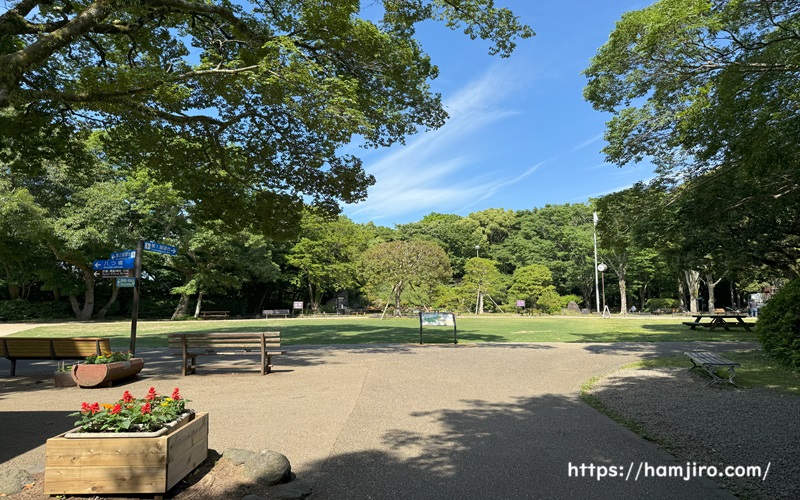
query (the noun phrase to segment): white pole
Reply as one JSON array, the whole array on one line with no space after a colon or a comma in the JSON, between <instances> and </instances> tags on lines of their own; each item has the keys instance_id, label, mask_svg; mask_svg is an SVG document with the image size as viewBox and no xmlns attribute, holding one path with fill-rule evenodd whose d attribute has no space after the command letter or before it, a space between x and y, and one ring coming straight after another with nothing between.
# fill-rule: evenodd
<instances>
[{"instance_id":1,"label":"white pole","mask_svg":"<svg viewBox=\"0 0 800 500\"><path fill-rule=\"evenodd\" d=\"M600 292L599 288L598 271L597 248L596 226L598 221L598 217L596 212L593 213L594 231L594 253L595 267L594 265L595 274L596 308L599 315L600 311L600 298L599 294Z\"/></svg>"}]
</instances>

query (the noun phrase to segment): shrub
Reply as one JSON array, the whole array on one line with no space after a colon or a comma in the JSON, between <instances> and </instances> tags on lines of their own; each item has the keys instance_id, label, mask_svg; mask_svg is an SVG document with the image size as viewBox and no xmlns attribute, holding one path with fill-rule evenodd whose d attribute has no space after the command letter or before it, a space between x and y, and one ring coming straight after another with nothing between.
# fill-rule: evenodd
<instances>
[{"instance_id":1,"label":"shrub","mask_svg":"<svg viewBox=\"0 0 800 500\"><path fill-rule=\"evenodd\" d=\"M561 296L561 307L566 308L570 302L574 302L579 305L583 302L583 298L577 295L573 294L568 294L570 295Z\"/></svg>"},{"instance_id":2,"label":"shrub","mask_svg":"<svg viewBox=\"0 0 800 500\"><path fill-rule=\"evenodd\" d=\"M75 317L68 302L30 302L26 300L16 299L18 300L10 300L0 301L0 321L40 320L43 319L61 319Z\"/></svg>"},{"instance_id":3,"label":"shrub","mask_svg":"<svg viewBox=\"0 0 800 500\"><path fill-rule=\"evenodd\" d=\"M675 309L678 305L678 300L673 298L651 298L646 301L645 305L648 310L661 309Z\"/></svg>"},{"instance_id":4,"label":"shrub","mask_svg":"<svg viewBox=\"0 0 800 500\"><path fill-rule=\"evenodd\" d=\"M759 316L756 326L756 333L766 353L773 359L794 369L800 369L800 279L795 279L779 290L766 304L759 312Z\"/></svg>"},{"instance_id":5,"label":"shrub","mask_svg":"<svg viewBox=\"0 0 800 500\"><path fill-rule=\"evenodd\" d=\"M558 314L561 310L562 299L552 287L549 287L542 292L537 301L537 307L545 314Z\"/></svg>"}]
</instances>

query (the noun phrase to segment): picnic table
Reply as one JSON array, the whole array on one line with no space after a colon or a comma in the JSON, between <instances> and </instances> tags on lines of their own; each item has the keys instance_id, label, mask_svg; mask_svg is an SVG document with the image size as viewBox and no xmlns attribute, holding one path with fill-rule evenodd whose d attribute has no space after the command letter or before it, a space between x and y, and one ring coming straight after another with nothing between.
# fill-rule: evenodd
<instances>
[{"instance_id":1,"label":"picnic table","mask_svg":"<svg viewBox=\"0 0 800 500\"><path fill-rule=\"evenodd\" d=\"M727 332L733 327L742 327L749 332L752 330L749 328L755 324L743 321L744 314L734 313L727 314L701 314L691 315L696 319L692 322L683 322L684 325L690 326L693 331L698 327L707 327L711 332L718 328L724 328ZM707 322L702 322L705 319L711 320ZM737 321L729 321L734 319Z\"/></svg>"}]
</instances>

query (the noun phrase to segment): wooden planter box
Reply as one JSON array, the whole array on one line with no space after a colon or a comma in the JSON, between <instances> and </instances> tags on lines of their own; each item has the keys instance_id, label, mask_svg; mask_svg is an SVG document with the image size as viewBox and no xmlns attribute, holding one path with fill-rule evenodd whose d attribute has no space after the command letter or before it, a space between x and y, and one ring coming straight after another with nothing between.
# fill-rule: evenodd
<instances>
[{"instance_id":1,"label":"wooden planter box","mask_svg":"<svg viewBox=\"0 0 800 500\"><path fill-rule=\"evenodd\" d=\"M113 433L106 434L98 433L96 438L71 439L64 437L65 433L47 440L45 470L44 493L48 495L152 494L158 496L167 492L196 467L206 460L208 453L208 413L196 413L183 425L160 437L114 437Z\"/></svg>"},{"instance_id":2,"label":"wooden planter box","mask_svg":"<svg viewBox=\"0 0 800 500\"><path fill-rule=\"evenodd\" d=\"M122 361L104 364L79 364L73 365L72 372L72 377L78 386L83 387L110 387L113 381L130 377L136 375L142 370L144 363L143 358L132 358L126 361Z\"/></svg>"}]
</instances>

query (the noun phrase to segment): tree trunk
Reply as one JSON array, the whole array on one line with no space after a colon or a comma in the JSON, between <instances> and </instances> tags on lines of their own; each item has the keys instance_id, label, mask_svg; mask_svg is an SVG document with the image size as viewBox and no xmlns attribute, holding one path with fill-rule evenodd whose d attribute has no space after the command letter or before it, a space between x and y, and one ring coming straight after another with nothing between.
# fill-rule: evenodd
<instances>
[{"instance_id":1,"label":"tree trunk","mask_svg":"<svg viewBox=\"0 0 800 500\"><path fill-rule=\"evenodd\" d=\"M195 310L194 317L198 318L200 314L202 305L202 301L204 293L203 291L199 291Z\"/></svg>"},{"instance_id":2,"label":"tree trunk","mask_svg":"<svg viewBox=\"0 0 800 500\"><path fill-rule=\"evenodd\" d=\"M54 302L59 302L61 298L61 295L60 290L58 287L54 287L52 291L54 298Z\"/></svg>"},{"instance_id":3,"label":"tree trunk","mask_svg":"<svg viewBox=\"0 0 800 500\"><path fill-rule=\"evenodd\" d=\"M84 297L84 305L81 307L76 295L70 295L70 300L72 308L77 320L82 321L87 321L91 320L93 313L95 297L94 286L94 276L91 270L84 265L76 266L82 271L85 286Z\"/></svg>"},{"instance_id":4,"label":"tree trunk","mask_svg":"<svg viewBox=\"0 0 800 500\"><path fill-rule=\"evenodd\" d=\"M708 312L713 314L715 307L715 288L720 282L723 278L720 278L713 282L713 277L710 273L706 275L706 283L708 287L709 298L708 303Z\"/></svg>"},{"instance_id":5,"label":"tree trunk","mask_svg":"<svg viewBox=\"0 0 800 500\"><path fill-rule=\"evenodd\" d=\"M111 297L108 302L104 306L97 314L97 319L105 319L107 314L111 307L116 301L119 292L119 288L117 287L115 281L112 284L112 293Z\"/></svg>"},{"instance_id":6,"label":"tree trunk","mask_svg":"<svg viewBox=\"0 0 800 500\"><path fill-rule=\"evenodd\" d=\"M698 307L697 300L699 295L700 281L700 273L694 270L685 270L684 274L689 295L689 306L691 313L696 314L698 313Z\"/></svg>"},{"instance_id":7,"label":"tree trunk","mask_svg":"<svg viewBox=\"0 0 800 500\"><path fill-rule=\"evenodd\" d=\"M189 295L183 292L180 297L179 301L173 314L170 320L175 320L187 316L188 312Z\"/></svg>"},{"instance_id":8,"label":"tree trunk","mask_svg":"<svg viewBox=\"0 0 800 500\"><path fill-rule=\"evenodd\" d=\"M312 282L309 280L307 283L307 288L309 296L310 303L311 309L315 314L319 312L319 308L320 306L319 302L315 300L316 296L313 286Z\"/></svg>"},{"instance_id":9,"label":"tree trunk","mask_svg":"<svg viewBox=\"0 0 800 500\"><path fill-rule=\"evenodd\" d=\"M687 311L686 300L686 295L685 291L684 280L679 278L678 281L678 296L679 306L682 311Z\"/></svg>"},{"instance_id":10,"label":"tree trunk","mask_svg":"<svg viewBox=\"0 0 800 500\"><path fill-rule=\"evenodd\" d=\"M626 283L624 277L618 278L618 283L620 291L621 309L620 311L622 315L626 315L627 311Z\"/></svg>"},{"instance_id":11,"label":"tree trunk","mask_svg":"<svg viewBox=\"0 0 800 500\"><path fill-rule=\"evenodd\" d=\"M476 312L477 310L477 314L483 314L484 312L484 296L481 290L480 292L479 290L478 294Z\"/></svg>"},{"instance_id":12,"label":"tree trunk","mask_svg":"<svg viewBox=\"0 0 800 500\"><path fill-rule=\"evenodd\" d=\"M395 286L395 307L394 316L401 316L401 296L403 288L403 282L401 281Z\"/></svg>"}]
</instances>

